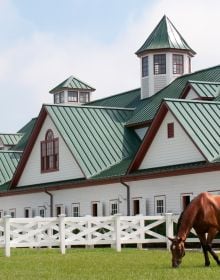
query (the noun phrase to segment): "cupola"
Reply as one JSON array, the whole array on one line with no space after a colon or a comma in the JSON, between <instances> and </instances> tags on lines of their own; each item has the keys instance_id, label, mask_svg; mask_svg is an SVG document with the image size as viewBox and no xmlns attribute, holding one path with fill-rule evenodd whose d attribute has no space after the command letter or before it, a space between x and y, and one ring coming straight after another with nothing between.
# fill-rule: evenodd
<instances>
[{"instance_id":1,"label":"cupola","mask_svg":"<svg viewBox=\"0 0 220 280\"><path fill-rule=\"evenodd\" d=\"M176 78L180 76L191 72L191 59L196 53L192 50L172 23L165 15L163 17L142 46L135 54L140 58L141 70L141 99L146 98L151 96L166 86Z\"/></svg>"},{"instance_id":2,"label":"cupola","mask_svg":"<svg viewBox=\"0 0 220 280\"><path fill-rule=\"evenodd\" d=\"M96 90L95 89L89 85L84 82L73 76L70 76L70 77L51 90L50 91L49 93L53 94L54 98L54 104L77 104L75 105L84 104L91 101L91 93Z\"/></svg>"}]
</instances>

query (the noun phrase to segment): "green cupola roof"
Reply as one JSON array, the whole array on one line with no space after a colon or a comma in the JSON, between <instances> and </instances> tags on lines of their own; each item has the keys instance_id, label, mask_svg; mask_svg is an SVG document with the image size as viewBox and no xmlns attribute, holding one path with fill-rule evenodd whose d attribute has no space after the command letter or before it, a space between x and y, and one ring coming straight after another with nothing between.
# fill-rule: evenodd
<instances>
[{"instance_id":1,"label":"green cupola roof","mask_svg":"<svg viewBox=\"0 0 220 280\"><path fill-rule=\"evenodd\" d=\"M195 55L197 53L193 50L192 50L172 23L167 16L164 15L160 22L158 24L155 28L142 46L136 53L138 56L146 52L162 49L168 49L183 50L188 51L191 56Z\"/></svg>"},{"instance_id":2,"label":"green cupola roof","mask_svg":"<svg viewBox=\"0 0 220 280\"><path fill-rule=\"evenodd\" d=\"M84 82L73 76L71 76L57 86L51 90L50 89L50 93L54 93L58 91L64 90L64 89L81 90L91 91L95 91L95 89L89 85Z\"/></svg>"}]
</instances>

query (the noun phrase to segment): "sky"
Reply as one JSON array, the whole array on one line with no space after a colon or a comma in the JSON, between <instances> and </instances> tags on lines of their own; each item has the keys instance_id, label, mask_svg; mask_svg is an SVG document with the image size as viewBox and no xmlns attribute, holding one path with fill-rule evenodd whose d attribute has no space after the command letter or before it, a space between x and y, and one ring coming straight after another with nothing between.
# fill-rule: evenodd
<instances>
[{"instance_id":1,"label":"sky","mask_svg":"<svg viewBox=\"0 0 220 280\"><path fill-rule=\"evenodd\" d=\"M37 117L43 104L53 103L53 99L49 91L67 78L72 75L84 81L96 89L91 99L99 99L104 97L140 87L140 65L139 59L135 54L164 15L168 17L190 46L197 54L192 61L192 72L217 65L220 61L220 53L219 49L220 43L219 22L220 0L214 0L113 0L0 0L0 109L0 133L15 133L34 117Z\"/></svg>"}]
</instances>

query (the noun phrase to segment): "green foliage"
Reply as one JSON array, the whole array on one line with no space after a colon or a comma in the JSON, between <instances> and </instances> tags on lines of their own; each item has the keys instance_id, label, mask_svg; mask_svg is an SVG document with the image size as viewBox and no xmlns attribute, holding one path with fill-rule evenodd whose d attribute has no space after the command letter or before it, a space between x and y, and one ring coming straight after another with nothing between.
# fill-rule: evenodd
<instances>
[{"instance_id":1,"label":"green foliage","mask_svg":"<svg viewBox=\"0 0 220 280\"><path fill-rule=\"evenodd\" d=\"M47 279L58 280L62 279L81 280L154 280L168 280L212 279L212 280L219 279L219 268L213 260L209 268L204 267L204 261L202 253L198 251L197 252L187 251L180 269L175 269L171 268L171 254L165 250L148 250L122 249L122 253L118 253L114 250L109 248L93 249L68 249L66 255L61 255L58 249L44 249L16 249L12 250L12 255L9 259L3 256L3 249L0 253L1 270L0 275L0 280L12 279L21 280L32 280Z\"/></svg>"}]
</instances>

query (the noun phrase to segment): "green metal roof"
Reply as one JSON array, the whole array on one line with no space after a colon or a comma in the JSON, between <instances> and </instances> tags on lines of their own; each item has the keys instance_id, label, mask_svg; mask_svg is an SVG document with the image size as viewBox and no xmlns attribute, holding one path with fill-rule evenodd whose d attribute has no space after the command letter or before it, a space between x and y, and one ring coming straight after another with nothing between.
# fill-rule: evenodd
<instances>
[{"instance_id":1,"label":"green metal roof","mask_svg":"<svg viewBox=\"0 0 220 280\"><path fill-rule=\"evenodd\" d=\"M141 55L143 53L155 50L162 49L172 49L183 50L187 51L192 55L196 54L194 53L196 52L192 50L172 23L169 19L169 18L164 15L163 17L156 27L152 32L140 49L136 52L137 55Z\"/></svg>"},{"instance_id":2,"label":"green metal roof","mask_svg":"<svg viewBox=\"0 0 220 280\"><path fill-rule=\"evenodd\" d=\"M5 146L12 146L16 145L19 142L23 135L22 133L16 133L12 134L0 133L0 138L2 142Z\"/></svg>"},{"instance_id":3,"label":"green metal roof","mask_svg":"<svg viewBox=\"0 0 220 280\"><path fill-rule=\"evenodd\" d=\"M166 87L150 97L140 101L133 114L133 115L127 123L127 125L131 126L146 122L152 121L160 105L164 98L180 98L181 95L186 85L189 80L197 81L202 82L200 81L213 82L220 82L220 65L214 67L198 71L190 74L184 75L176 79L170 84Z\"/></svg>"},{"instance_id":4,"label":"green metal roof","mask_svg":"<svg viewBox=\"0 0 220 280\"><path fill-rule=\"evenodd\" d=\"M109 96L109 97L104 98L97 100L91 102L86 104L88 106L92 105L93 106L101 106L106 107L104 106L111 107L130 108L136 108L140 101L140 88L139 88L137 89L136 89L128 91L118 94Z\"/></svg>"},{"instance_id":5,"label":"green metal roof","mask_svg":"<svg viewBox=\"0 0 220 280\"><path fill-rule=\"evenodd\" d=\"M124 159L130 157L135 154L141 142L135 132L125 127L124 124L132 114L132 110L115 108L93 107L81 106L44 105L56 127L83 171L87 178L91 177L103 171L120 162Z\"/></svg>"},{"instance_id":6,"label":"green metal roof","mask_svg":"<svg viewBox=\"0 0 220 280\"><path fill-rule=\"evenodd\" d=\"M215 162L219 160L220 154L220 102L201 101L195 100L180 100L165 99L166 104L171 112L172 112L190 136L191 138L209 162Z\"/></svg>"},{"instance_id":7,"label":"green metal roof","mask_svg":"<svg viewBox=\"0 0 220 280\"><path fill-rule=\"evenodd\" d=\"M95 89L86 83L73 76L71 76L57 86L51 90L50 89L50 93L54 93L65 89L78 90L94 91Z\"/></svg>"},{"instance_id":8,"label":"green metal roof","mask_svg":"<svg viewBox=\"0 0 220 280\"><path fill-rule=\"evenodd\" d=\"M11 180L19 161L22 154L21 152L9 151L0 151L0 188L1 190L2 186Z\"/></svg>"},{"instance_id":9,"label":"green metal roof","mask_svg":"<svg viewBox=\"0 0 220 280\"><path fill-rule=\"evenodd\" d=\"M23 151L28 141L30 135L32 131L34 126L37 119L38 118L33 118L32 120L27 123L24 127L19 130L20 131L18 132L23 134L23 136L20 141L19 141L15 147L13 147L13 150L18 151Z\"/></svg>"},{"instance_id":10,"label":"green metal roof","mask_svg":"<svg viewBox=\"0 0 220 280\"><path fill-rule=\"evenodd\" d=\"M132 160L131 156L130 158L123 159L122 161L115 165L111 167L92 177L92 179L100 179L116 177L125 175L130 164Z\"/></svg>"},{"instance_id":11,"label":"green metal roof","mask_svg":"<svg viewBox=\"0 0 220 280\"><path fill-rule=\"evenodd\" d=\"M217 83L212 82L202 81L189 81L189 83L188 83L195 91L200 97L209 98L216 98L219 94L220 96L220 82L215 82Z\"/></svg>"}]
</instances>

